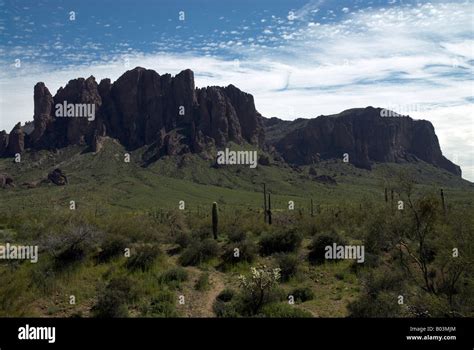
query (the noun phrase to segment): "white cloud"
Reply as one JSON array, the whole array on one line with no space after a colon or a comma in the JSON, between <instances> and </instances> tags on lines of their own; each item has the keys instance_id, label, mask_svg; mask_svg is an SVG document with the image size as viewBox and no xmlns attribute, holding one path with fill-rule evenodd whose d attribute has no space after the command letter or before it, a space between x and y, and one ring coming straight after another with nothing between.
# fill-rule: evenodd
<instances>
[{"instance_id":1,"label":"white cloud","mask_svg":"<svg viewBox=\"0 0 474 350\"><path fill-rule=\"evenodd\" d=\"M130 52L129 59L130 67L141 66L165 73L175 74L186 68L194 69L197 86L233 84L254 95L257 108L264 116L288 119L337 113L348 108L372 106L418 106L425 111L412 113L413 117L430 120L434 124L444 155L457 160L464 172L464 177L474 181L474 129L472 66L474 43L472 39L471 15L472 3L426 4L414 7L396 7L347 13L340 22L321 24L312 18L321 2L315 1L294 13L299 18L290 25L285 21L271 31L282 39L282 44L268 45L269 36L258 37L253 40L226 40L223 44L225 48L238 50L240 64L237 68L233 60L194 54L171 54L167 53L139 54ZM119 55L109 63L99 63L58 70L45 66L23 66L22 71L9 70L0 81L0 129L11 129L16 121L31 121L33 113L33 86L38 81L44 81L52 93L75 77L94 75L98 81L106 77L116 80L126 69ZM208 43L207 48L221 45L218 43ZM236 42L250 42L237 47Z\"/></svg>"}]
</instances>

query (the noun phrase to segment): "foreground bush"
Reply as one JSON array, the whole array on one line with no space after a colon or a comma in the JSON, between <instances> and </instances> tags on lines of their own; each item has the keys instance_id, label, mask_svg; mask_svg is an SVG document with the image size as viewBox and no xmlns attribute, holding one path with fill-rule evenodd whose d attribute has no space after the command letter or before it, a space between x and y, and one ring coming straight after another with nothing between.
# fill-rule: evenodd
<instances>
[{"instance_id":1,"label":"foreground bush","mask_svg":"<svg viewBox=\"0 0 474 350\"><path fill-rule=\"evenodd\" d=\"M163 273L159 278L159 282L162 283L170 285L179 285L179 283L186 281L188 278L188 274L186 270L184 268L180 267L174 267Z\"/></svg>"},{"instance_id":2,"label":"foreground bush","mask_svg":"<svg viewBox=\"0 0 474 350\"><path fill-rule=\"evenodd\" d=\"M303 302L314 299L314 292L308 287L298 287L293 290L290 294L294 297L295 302Z\"/></svg>"},{"instance_id":3,"label":"foreground bush","mask_svg":"<svg viewBox=\"0 0 474 350\"><path fill-rule=\"evenodd\" d=\"M150 269L153 265L156 259L161 255L161 251L157 246L151 245L146 245L135 248L135 252L132 251L131 257L127 261L125 265L126 268L132 271L138 271L136 270L146 271Z\"/></svg>"},{"instance_id":4,"label":"foreground bush","mask_svg":"<svg viewBox=\"0 0 474 350\"><path fill-rule=\"evenodd\" d=\"M257 314L262 306L270 301L269 297L274 289L277 285L280 279L280 268L272 269L263 265L261 266L251 268L251 274L248 276L239 275L240 285L244 292L241 298L244 300L244 304L248 304L252 315Z\"/></svg>"},{"instance_id":5,"label":"foreground bush","mask_svg":"<svg viewBox=\"0 0 474 350\"><path fill-rule=\"evenodd\" d=\"M192 238L190 234L186 232L178 232L175 237L174 242L178 245L180 250L187 248L190 244L192 242Z\"/></svg>"},{"instance_id":6,"label":"foreground bush","mask_svg":"<svg viewBox=\"0 0 474 350\"><path fill-rule=\"evenodd\" d=\"M351 317L394 317L401 316L405 306L398 304L398 296L407 294L404 290L404 285L406 281L406 277L403 272L398 269L387 267L382 267L366 271L361 277L363 283L364 289L359 298L348 305L348 309Z\"/></svg>"},{"instance_id":7,"label":"foreground bush","mask_svg":"<svg viewBox=\"0 0 474 350\"><path fill-rule=\"evenodd\" d=\"M234 290L227 288L220 292L216 298L216 300L224 302L228 302L232 300L236 294Z\"/></svg>"},{"instance_id":8,"label":"foreground bush","mask_svg":"<svg viewBox=\"0 0 474 350\"><path fill-rule=\"evenodd\" d=\"M206 291L210 289L209 273L207 272L205 272L201 274L195 284L194 288L198 291Z\"/></svg>"},{"instance_id":9,"label":"foreground bush","mask_svg":"<svg viewBox=\"0 0 474 350\"><path fill-rule=\"evenodd\" d=\"M308 260L313 264L321 264L326 261L325 256L326 250L325 250L327 246L331 246L335 243L338 245L344 245L345 243L341 237L336 233L330 233L328 234L322 234L314 237L309 247L310 251L308 256ZM337 258L329 261L338 262Z\"/></svg>"},{"instance_id":10,"label":"foreground bush","mask_svg":"<svg viewBox=\"0 0 474 350\"><path fill-rule=\"evenodd\" d=\"M403 310L397 301L397 295L386 292L382 292L375 295L364 295L347 306L351 317L363 318L376 317L397 317L402 316L401 314Z\"/></svg>"},{"instance_id":11,"label":"foreground bush","mask_svg":"<svg viewBox=\"0 0 474 350\"><path fill-rule=\"evenodd\" d=\"M74 263L82 261L86 256L89 253L95 252L98 248L101 240L101 234L95 227L84 224L80 224L67 229L66 233L47 236L41 244L44 248L44 250L52 255L54 260L54 265L57 270L62 269Z\"/></svg>"},{"instance_id":12,"label":"foreground bush","mask_svg":"<svg viewBox=\"0 0 474 350\"><path fill-rule=\"evenodd\" d=\"M119 277L111 280L103 291L99 293L97 304L91 310L94 317L104 318L127 317L128 315L128 303L135 301L137 297L137 293L134 288L134 283L129 277Z\"/></svg>"},{"instance_id":13,"label":"foreground bush","mask_svg":"<svg viewBox=\"0 0 474 350\"><path fill-rule=\"evenodd\" d=\"M179 259L181 265L186 266L195 266L207 261L213 258L218 256L219 252L219 247L216 241L212 239L206 239L202 241L194 241L184 250Z\"/></svg>"},{"instance_id":14,"label":"foreground bush","mask_svg":"<svg viewBox=\"0 0 474 350\"><path fill-rule=\"evenodd\" d=\"M280 269L281 276L281 280L284 282L288 281L290 278L294 277L298 273L299 267L300 262L298 258L295 254L286 254L280 253L275 256L276 257L276 261Z\"/></svg>"},{"instance_id":15,"label":"foreground bush","mask_svg":"<svg viewBox=\"0 0 474 350\"><path fill-rule=\"evenodd\" d=\"M129 241L125 238L120 236L114 237L115 236L110 236L104 240L101 245L101 249L99 253L97 253L96 258L97 263L105 263L116 257L124 255L125 249L129 245Z\"/></svg>"},{"instance_id":16,"label":"foreground bush","mask_svg":"<svg viewBox=\"0 0 474 350\"><path fill-rule=\"evenodd\" d=\"M247 240L246 239L248 235L245 231L237 229L236 229L229 231L227 235L230 242L241 242L245 240Z\"/></svg>"},{"instance_id":17,"label":"foreground bush","mask_svg":"<svg viewBox=\"0 0 474 350\"><path fill-rule=\"evenodd\" d=\"M267 233L262 236L259 243L260 249L260 253L263 255L270 255L274 253L281 252L292 252L297 250L300 245L302 241L302 235L296 232L296 230L285 231L284 230L271 233Z\"/></svg>"},{"instance_id":18,"label":"foreground bush","mask_svg":"<svg viewBox=\"0 0 474 350\"><path fill-rule=\"evenodd\" d=\"M241 241L227 244L224 250L222 257L223 263L225 266L232 265L242 262L247 262L251 263L255 260L257 253L257 246L252 242L248 240L243 240L245 241Z\"/></svg>"},{"instance_id":19,"label":"foreground bush","mask_svg":"<svg viewBox=\"0 0 474 350\"><path fill-rule=\"evenodd\" d=\"M161 317L166 318L175 317L179 317L179 314L176 309L176 297L173 292L167 291L160 291L157 295L153 297L149 303L142 308L142 315L146 317Z\"/></svg>"}]
</instances>

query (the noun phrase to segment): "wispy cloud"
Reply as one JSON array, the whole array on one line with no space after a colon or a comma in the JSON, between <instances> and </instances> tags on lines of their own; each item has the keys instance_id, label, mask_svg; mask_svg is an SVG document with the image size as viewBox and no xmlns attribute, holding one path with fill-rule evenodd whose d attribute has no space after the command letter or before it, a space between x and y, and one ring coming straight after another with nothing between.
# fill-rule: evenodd
<instances>
[{"instance_id":1,"label":"wispy cloud","mask_svg":"<svg viewBox=\"0 0 474 350\"><path fill-rule=\"evenodd\" d=\"M138 65L156 70L160 73L177 73L186 67L195 70L196 86L233 84L254 95L257 108L263 115L290 119L336 113L345 109L370 105L405 110L414 117L430 120L434 124L444 154L462 166L465 178L474 181L474 133L473 82L474 42L472 38L472 1L442 3L437 2L374 8L335 8L331 21L319 21L321 1L314 1L294 11L296 19L268 15L259 34L245 36L247 23L227 32L221 37L203 38L201 44L180 53L161 50L165 45L161 40L156 52L145 53L123 45L115 51L96 56L84 51L82 55L72 54L77 60L73 66L59 69L45 64L23 66L21 70L11 68L0 75L0 129L11 129L16 121L31 120L33 113L33 84L43 80L53 93L73 77L94 75L98 80L107 77L115 80L127 69ZM88 50L101 50L101 44L90 42ZM34 55L39 53L33 48L17 48Z\"/></svg>"}]
</instances>

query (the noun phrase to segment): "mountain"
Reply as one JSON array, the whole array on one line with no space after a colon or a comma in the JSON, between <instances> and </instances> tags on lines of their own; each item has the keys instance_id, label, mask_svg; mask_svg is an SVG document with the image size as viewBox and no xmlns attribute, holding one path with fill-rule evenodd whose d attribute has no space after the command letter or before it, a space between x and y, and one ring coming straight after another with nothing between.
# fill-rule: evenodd
<instances>
[{"instance_id":1,"label":"mountain","mask_svg":"<svg viewBox=\"0 0 474 350\"><path fill-rule=\"evenodd\" d=\"M144 147L142 159L146 166L163 157L195 153L207 159L215 157L215 149L233 143L241 145L248 144L268 152L275 158L294 165L309 165L333 158L342 158L344 154L348 155L350 163L357 167L370 170L374 163L394 163L423 161L461 177L461 169L443 156L432 124L424 120L417 120L404 116L383 117L383 109L371 107L347 110L337 115L322 116L312 119L299 119L290 122L274 118L266 119L256 110L253 96L240 90L236 86L195 88L193 71L185 70L173 77L168 74L160 75L155 71L138 67L125 73L113 83L108 79L104 79L98 84L93 76L71 80L53 96L43 82L37 83L34 89L34 124L23 127L18 123L8 135L5 131L0 132L0 156L10 157L27 149L36 150L53 150L75 145L87 146L90 151L100 151L105 137L116 139L127 149L132 151ZM69 104L93 106L94 118L56 117L57 106Z\"/></svg>"},{"instance_id":2,"label":"mountain","mask_svg":"<svg viewBox=\"0 0 474 350\"><path fill-rule=\"evenodd\" d=\"M287 162L302 165L316 163L324 159L341 158L346 152L350 162L359 168L371 169L372 162L387 163L414 162L421 160L446 170L461 177L461 169L442 155L438 140L432 124L425 120L414 120L410 117L393 114L389 117L383 117L385 110L380 108L366 107L368 108L351 109L335 115L325 116L320 116L314 119L299 119L293 122L271 119L264 122L266 129L270 131L272 144L278 152Z\"/></svg>"}]
</instances>

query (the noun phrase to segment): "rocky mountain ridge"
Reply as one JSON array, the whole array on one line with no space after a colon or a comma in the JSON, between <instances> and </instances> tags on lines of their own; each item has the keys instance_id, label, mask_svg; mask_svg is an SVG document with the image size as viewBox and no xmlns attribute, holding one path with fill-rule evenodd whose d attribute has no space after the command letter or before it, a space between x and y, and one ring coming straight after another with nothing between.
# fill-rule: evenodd
<instances>
[{"instance_id":1,"label":"rocky mountain ridge","mask_svg":"<svg viewBox=\"0 0 474 350\"><path fill-rule=\"evenodd\" d=\"M284 121L276 118L266 119L256 110L253 96L240 90L236 86L195 88L194 73L190 70L185 70L173 77L169 74L160 75L153 70L137 67L126 72L113 83L108 79L103 79L98 84L93 76L71 80L53 96L43 82L37 83L34 88L34 113L32 125L22 126L18 123L8 135L5 131L0 131L0 156L11 157L26 150L56 149L73 145L85 145L95 152L100 150L102 138L106 136L116 139L128 149L133 150L145 146L144 163L150 163L165 155L171 156L189 153L207 153L210 149L223 147L230 142L241 144L247 143L271 153L290 164L302 165L316 163L322 160L340 158L347 154L351 163L358 167L370 169L373 162L408 162L422 160L460 176L462 169L443 156L433 127L430 122L401 116L382 117L381 109L372 107L348 110L336 115L290 121ZM94 105L94 118L64 118L56 116L56 105L66 103L77 105Z\"/></svg>"}]
</instances>

